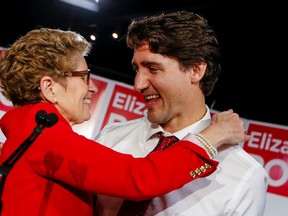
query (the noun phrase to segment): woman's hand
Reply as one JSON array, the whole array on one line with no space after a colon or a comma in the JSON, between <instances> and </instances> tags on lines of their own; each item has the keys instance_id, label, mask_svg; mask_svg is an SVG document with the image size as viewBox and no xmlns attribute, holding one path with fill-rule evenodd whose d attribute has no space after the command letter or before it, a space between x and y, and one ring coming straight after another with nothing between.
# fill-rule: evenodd
<instances>
[{"instance_id":1,"label":"woman's hand","mask_svg":"<svg viewBox=\"0 0 288 216\"><path fill-rule=\"evenodd\" d=\"M250 135L247 135L244 126L244 122L240 118L238 114L234 113L232 109L216 114L214 114L212 118L211 125L205 129L201 132L210 142L214 147L218 148L220 145L225 144L236 144L244 141L248 141L250 139Z\"/></svg>"}]
</instances>

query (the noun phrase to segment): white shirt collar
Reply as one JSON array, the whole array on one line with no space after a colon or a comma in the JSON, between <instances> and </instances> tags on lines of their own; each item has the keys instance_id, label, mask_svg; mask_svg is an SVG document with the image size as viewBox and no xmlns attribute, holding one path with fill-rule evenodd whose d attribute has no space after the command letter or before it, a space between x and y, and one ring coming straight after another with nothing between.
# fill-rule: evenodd
<instances>
[{"instance_id":1,"label":"white shirt collar","mask_svg":"<svg viewBox=\"0 0 288 216\"><path fill-rule=\"evenodd\" d=\"M155 124L150 123L148 119L147 118L145 119L146 123L146 127L147 132L146 141L155 136L156 133L161 132L169 136L169 135L173 135L177 137L178 139L182 139L189 133L196 133L203 130L204 129L210 124L211 120L211 114L208 106L206 104L206 112L203 118L202 118L196 122L172 134L163 130L163 128L158 124L153 123Z\"/></svg>"}]
</instances>

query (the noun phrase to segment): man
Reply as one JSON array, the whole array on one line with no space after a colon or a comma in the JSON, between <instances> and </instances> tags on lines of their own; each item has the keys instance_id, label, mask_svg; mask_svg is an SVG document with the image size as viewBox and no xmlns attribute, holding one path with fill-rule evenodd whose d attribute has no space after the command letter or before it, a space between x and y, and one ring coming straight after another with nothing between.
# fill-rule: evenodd
<instances>
[{"instance_id":1,"label":"man","mask_svg":"<svg viewBox=\"0 0 288 216\"><path fill-rule=\"evenodd\" d=\"M128 28L127 41L128 48L134 49L132 64L136 72L134 87L137 91L141 92L147 103L147 117L122 123L106 126L95 139L118 151L132 154L139 157L147 155L157 144L156 139L149 138L161 130L166 134L172 134L181 139L190 132L197 133L210 124L211 120L209 109L205 103L205 97L211 93L218 78L220 70L220 48L214 31L204 18L194 13L182 11L158 15L132 21ZM231 215L263 216L265 208L267 181L265 169L255 159L242 149L240 145L222 145L218 150L217 159L219 163L218 169L211 175L192 182L179 189L162 196L153 199L148 205L145 215L170 215L224 216ZM129 215L134 216L139 214L132 214L122 206L122 200L98 195L98 211L100 215L117 215L117 211L121 208L121 215ZM125 145L128 143L135 143L132 145Z\"/></svg>"}]
</instances>

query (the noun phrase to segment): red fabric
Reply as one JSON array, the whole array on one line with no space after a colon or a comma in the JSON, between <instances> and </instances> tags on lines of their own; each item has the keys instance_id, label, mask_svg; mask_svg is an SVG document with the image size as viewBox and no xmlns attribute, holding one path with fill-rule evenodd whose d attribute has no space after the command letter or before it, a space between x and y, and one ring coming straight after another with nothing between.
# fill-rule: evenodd
<instances>
[{"instance_id":1,"label":"red fabric","mask_svg":"<svg viewBox=\"0 0 288 216\"><path fill-rule=\"evenodd\" d=\"M155 148L151 151L153 152L166 150L165 149L167 148L178 141L180 140L178 138L174 136L170 136L166 137L161 133L162 134L157 134L158 138L159 136L159 141Z\"/></svg>"},{"instance_id":2,"label":"red fabric","mask_svg":"<svg viewBox=\"0 0 288 216\"><path fill-rule=\"evenodd\" d=\"M147 199L181 187L188 182L192 180L189 173L207 162L214 166L198 177L209 175L216 170L218 162L211 160L203 149L187 141L183 141L162 152L156 152L145 158L134 158L130 155L117 152L75 133L67 122L58 112L53 105L46 103L39 103L18 108L7 111L0 121L0 126L7 139L3 147L0 158L0 164L32 133L35 126L35 114L40 110L45 110L48 114L53 112L59 116L58 123L50 128L46 128L15 165L6 180L2 197L3 203L3 208L1 216L37 216L61 216L65 215L74 216L82 216L91 215L91 192L123 197L136 200Z\"/></svg>"},{"instance_id":3,"label":"red fabric","mask_svg":"<svg viewBox=\"0 0 288 216\"><path fill-rule=\"evenodd\" d=\"M124 201L117 215L118 216L144 216L152 199L148 199L148 200L137 201L125 200ZM157 136L159 139L158 143L157 144L153 150L150 153L158 151L162 151L164 150L178 141L180 140L175 136L170 136L166 137L162 135L164 134L161 132L162 133L158 133Z\"/></svg>"}]
</instances>

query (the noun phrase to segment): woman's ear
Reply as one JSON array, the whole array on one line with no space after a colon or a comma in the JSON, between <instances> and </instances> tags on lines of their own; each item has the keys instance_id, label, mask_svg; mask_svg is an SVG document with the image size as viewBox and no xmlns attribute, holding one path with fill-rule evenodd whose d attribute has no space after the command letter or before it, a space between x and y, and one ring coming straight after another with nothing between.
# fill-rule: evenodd
<instances>
[{"instance_id":1,"label":"woman's ear","mask_svg":"<svg viewBox=\"0 0 288 216\"><path fill-rule=\"evenodd\" d=\"M54 104L57 103L57 99L55 94L53 90L53 86L56 84L52 78L48 76L45 76L41 78L40 83L40 87L41 95L44 100Z\"/></svg>"}]
</instances>

